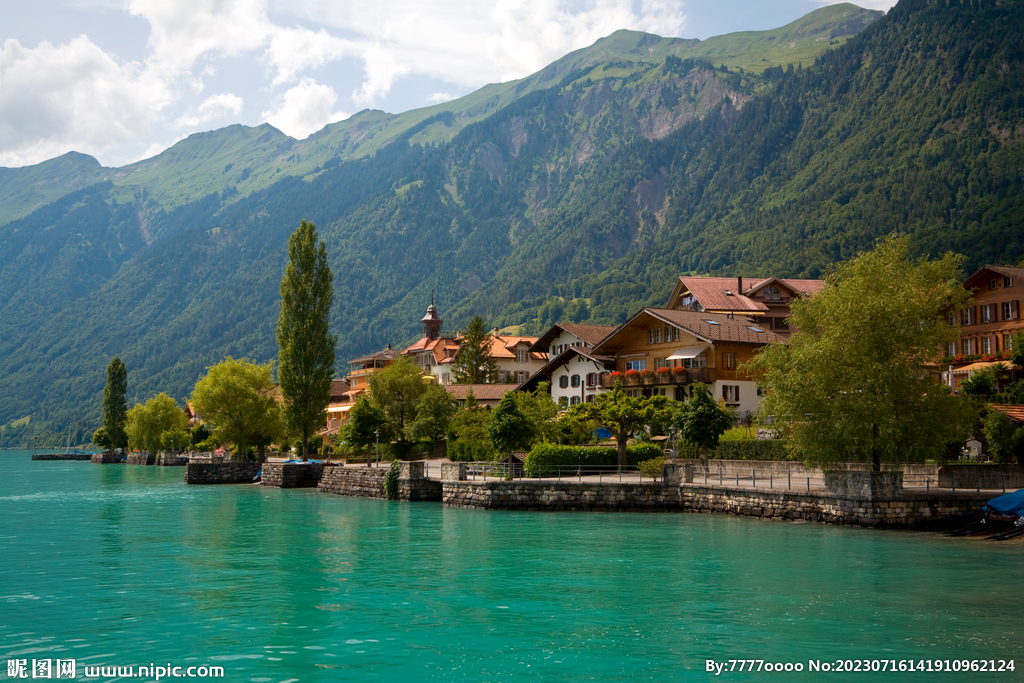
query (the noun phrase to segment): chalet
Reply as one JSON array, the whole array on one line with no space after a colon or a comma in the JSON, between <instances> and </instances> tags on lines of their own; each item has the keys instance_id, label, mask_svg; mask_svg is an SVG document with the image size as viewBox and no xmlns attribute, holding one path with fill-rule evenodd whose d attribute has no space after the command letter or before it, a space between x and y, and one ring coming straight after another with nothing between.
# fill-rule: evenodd
<instances>
[{"instance_id":1,"label":"chalet","mask_svg":"<svg viewBox=\"0 0 1024 683\"><path fill-rule=\"evenodd\" d=\"M449 383L442 381L443 377L436 370L441 364L452 359L462 343L458 337L445 337L441 335L441 329L443 322L438 315L432 296L430 304L424 317L420 321L423 327L423 336L415 343L403 351L401 355L409 357L420 366L424 373L436 377L436 383ZM445 365L445 370L449 371L449 366Z\"/></svg>"},{"instance_id":2,"label":"chalet","mask_svg":"<svg viewBox=\"0 0 1024 683\"><path fill-rule=\"evenodd\" d=\"M687 400L692 394L692 385L697 382L705 383L721 404L742 412L755 411L761 400L755 382L738 368L768 344L782 341L783 337L738 315L695 311L645 308L633 316L593 348L594 356L615 356L616 371L600 376L601 387L610 388L618 380L625 390L635 395L664 395L677 400Z\"/></svg>"},{"instance_id":3,"label":"chalet","mask_svg":"<svg viewBox=\"0 0 1024 683\"><path fill-rule=\"evenodd\" d=\"M486 337L485 342L488 347L490 357L496 361L498 372L497 383L502 384L520 384L534 375L547 361L547 353L531 350L538 338L534 337L501 334L497 327ZM454 363L458 350L435 365L433 372L438 378L439 383L445 385L454 383L455 379ZM461 347L461 337L458 341Z\"/></svg>"},{"instance_id":4,"label":"chalet","mask_svg":"<svg viewBox=\"0 0 1024 683\"><path fill-rule=\"evenodd\" d=\"M729 314L736 317L749 318L760 327L787 339L791 331L787 320L791 314L790 303L794 298L814 295L826 285L823 280L768 278L732 278L714 277L680 276L666 306L670 310Z\"/></svg>"},{"instance_id":5,"label":"chalet","mask_svg":"<svg viewBox=\"0 0 1024 683\"><path fill-rule=\"evenodd\" d=\"M549 359L532 377L520 385L519 390L533 391L541 381L549 381L552 398L561 406L567 407L584 402L593 402L594 396L605 390L600 383L601 375L615 370L615 358L608 356L598 356L592 352L593 347L617 329L612 326L560 323L553 326L534 343L530 351L545 353Z\"/></svg>"}]
</instances>

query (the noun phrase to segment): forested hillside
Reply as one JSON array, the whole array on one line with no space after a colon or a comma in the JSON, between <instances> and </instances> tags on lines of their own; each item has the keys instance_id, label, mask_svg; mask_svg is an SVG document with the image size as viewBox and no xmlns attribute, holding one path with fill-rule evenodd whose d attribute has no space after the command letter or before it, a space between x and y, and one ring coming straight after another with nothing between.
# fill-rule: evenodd
<instances>
[{"instance_id":1,"label":"forested hillside","mask_svg":"<svg viewBox=\"0 0 1024 683\"><path fill-rule=\"evenodd\" d=\"M834 13L810 37L791 28L792 51L819 44L818 60L759 70L742 67L764 51L768 36L728 44L722 60L691 55L695 42L621 33L614 35L614 60L596 50L544 81L470 124L453 111L439 111L404 129L371 155L345 159L339 153L296 177L285 173L253 190L225 180L199 199L163 206L143 187L129 190L115 177L75 191L0 229L0 423L33 415L34 424L61 428L78 419L83 431L97 427L105 364L117 352L129 368L129 401L164 391L183 399L205 367L229 354L262 361L275 357L274 326L287 237L305 217L326 237L335 279L334 327L340 373L352 356L414 340L431 288L450 332L478 313L500 326L522 324L537 332L556 320L616 323L645 303L662 304L680 272L812 277L892 230L909 231L918 254L961 251L973 265L1022 259L1023 3L977 6L907 0L850 39ZM227 130L208 135L218 146L211 149L194 141L174 153L184 197L202 183L187 161L230 178L242 173L225 148L283 145L272 130ZM30 432L23 426L0 435L0 444Z\"/></svg>"}]
</instances>

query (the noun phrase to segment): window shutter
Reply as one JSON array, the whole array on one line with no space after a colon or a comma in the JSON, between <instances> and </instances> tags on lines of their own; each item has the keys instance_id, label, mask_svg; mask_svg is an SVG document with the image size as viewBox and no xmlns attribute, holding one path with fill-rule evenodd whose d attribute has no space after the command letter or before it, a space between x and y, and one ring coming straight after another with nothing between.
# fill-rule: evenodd
<instances>
[{"instance_id":1,"label":"window shutter","mask_svg":"<svg viewBox=\"0 0 1024 683\"><path fill-rule=\"evenodd\" d=\"M562 388L567 388L568 386L568 377L567 375L563 375L559 377L559 387Z\"/></svg>"},{"instance_id":2,"label":"window shutter","mask_svg":"<svg viewBox=\"0 0 1024 683\"><path fill-rule=\"evenodd\" d=\"M740 400L739 385L736 385L734 389L734 400L737 402L741 401Z\"/></svg>"}]
</instances>

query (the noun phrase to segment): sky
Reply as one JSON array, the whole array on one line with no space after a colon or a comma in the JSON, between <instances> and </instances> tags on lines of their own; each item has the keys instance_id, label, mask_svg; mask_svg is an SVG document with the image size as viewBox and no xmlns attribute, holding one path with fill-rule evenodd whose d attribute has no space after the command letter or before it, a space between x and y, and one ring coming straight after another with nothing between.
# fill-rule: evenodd
<instances>
[{"instance_id":1,"label":"sky","mask_svg":"<svg viewBox=\"0 0 1024 683\"><path fill-rule=\"evenodd\" d=\"M45 0L0 0L0 167L33 165L73 150L94 156L105 166L120 166L154 156L188 135L239 123L251 126L268 123L299 140L362 109L377 109L398 113L467 95L485 84L523 78L568 53L624 27L666 36L702 39L735 31L766 30L784 25L830 2L829 0ZM860 0L859 6L889 10L892 0Z\"/></svg>"}]
</instances>

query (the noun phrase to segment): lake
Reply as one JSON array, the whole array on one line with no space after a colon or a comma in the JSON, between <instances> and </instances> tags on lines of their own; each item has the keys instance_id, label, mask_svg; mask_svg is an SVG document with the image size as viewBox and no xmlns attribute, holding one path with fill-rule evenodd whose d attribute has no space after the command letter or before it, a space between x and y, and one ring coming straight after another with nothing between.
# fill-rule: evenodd
<instances>
[{"instance_id":1,"label":"lake","mask_svg":"<svg viewBox=\"0 0 1024 683\"><path fill-rule=\"evenodd\" d=\"M0 646L7 660L75 660L79 679L89 666L220 666L231 683L302 681L522 681L892 680L1023 681L1024 543L950 538L936 534L763 521L719 515L496 512L328 495L309 489L276 490L253 485L185 486L183 469L31 461L29 451L0 451ZM811 672L811 663L847 660L911 661L994 662L1013 659L1015 672L867 673ZM729 670L728 660L761 660L804 669L787 672ZM707 659L726 664L719 676L707 671Z\"/></svg>"}]
</instances>

